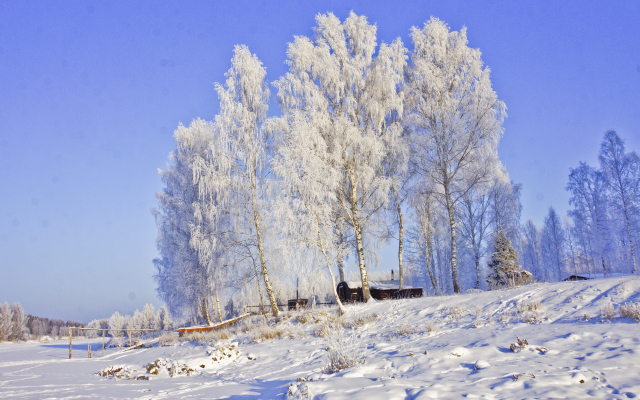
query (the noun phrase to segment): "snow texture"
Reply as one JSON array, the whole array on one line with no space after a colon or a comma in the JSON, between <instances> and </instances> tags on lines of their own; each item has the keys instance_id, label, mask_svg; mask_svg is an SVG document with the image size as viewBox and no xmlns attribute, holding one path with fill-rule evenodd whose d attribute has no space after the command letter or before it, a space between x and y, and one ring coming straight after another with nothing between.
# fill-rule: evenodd
<instances>
[{"instance_id":1,"label":"snow texture","mask_svg":"<svg viewBox=\"0 0 640 400\"><path fill-rule=\"evenodd\" d=\"M640 347L640 326L634 319L621 317L618 311L620 304L640 302L640 277L617 277L597 280L530 285L517 288L450 296L382 301L346 306L348 323L343 331L358 347L365 361L332 374L326 374L328 340L315 334L322 322L302 319L304 312L284 313L278 321L297 333L280 339L251 341L248 337L239 337L215 343L184 342L123 352L111 348L102 359L99 340L74 340L74 359L68 360L68 341L0 343L0 398L141 398L373 399L487 398L498 399L530 398L613 399L635 398L640 395L640 369L636 366ZM92 345L94 358L86 359L88 342ZM120 369L121 380L105 373ZM612 308L617 312L609 320L606 310ZM516 353L509 348L522 347Z\"/></svg>"}]
</instances>

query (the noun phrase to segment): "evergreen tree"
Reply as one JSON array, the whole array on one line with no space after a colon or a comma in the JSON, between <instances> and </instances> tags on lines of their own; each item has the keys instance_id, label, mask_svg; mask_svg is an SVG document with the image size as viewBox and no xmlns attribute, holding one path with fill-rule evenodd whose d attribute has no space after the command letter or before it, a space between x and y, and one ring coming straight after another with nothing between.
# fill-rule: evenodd
<instances>
[{"instance_id":1,"label":"evergreen tree","mask_svg":"<svg viewBox=\"0 0 640 400\"><path fill-rule=\"evenodd\" d=\"M504 230L500 229L496 235L493 254L491 261L488 265L491 272L487 279L488 284L492 288L503 286L514 286L529 282L531 281L531 273L521 269L521 266L516 263L518 258L518 253L513 247Z\"/></svg>"}]
</instances>

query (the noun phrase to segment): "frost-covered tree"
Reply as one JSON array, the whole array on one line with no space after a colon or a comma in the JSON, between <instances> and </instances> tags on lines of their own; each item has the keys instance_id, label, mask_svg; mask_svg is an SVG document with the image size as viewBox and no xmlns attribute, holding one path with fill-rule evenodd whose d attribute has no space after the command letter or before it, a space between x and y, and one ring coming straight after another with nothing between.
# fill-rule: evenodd
<instances>
[{"instance_id":1,"label":"frost-covered tree","mask_svg":"<svg viewBox=\"0 0 640 400\"><path fill-rule=\"evenodd\" d=\"M547 278L542 261L542 232L536 225L534 221L531 219L527 221L522 229L523 239L523 263L525 268L532 273L533 277L536 281L542 281Z\"/></svg>"},{"instance_id":2,"label":"frost-covered tree","mask_svg":"<svg viewBox=\"0 0 640 400\"><path fill-rule=\"evenodd\" d=\"M410 263L419 269L425 283L430 282L436 295L440 295L439 286L437 280L437 273L434 269L434 246L435 222L437 211L437 206L433 193L428 186L420 188L414 187L409 198L409 202L411 213L413 223L409 230L409 248L410 246L409 259Z\"/></svg>"},{"instance_id":3,"label":"frost-covered tree","mask_svg":"<svg viewBox=\"0 0 640 400\"><path fill-rule=\"evenodd\" d=\"M101 321L99 320L91 320L86 326L86 328L92 328L97 329L101 328ZM99 333L101 337L100 331L96 330L88 330L84 332L87 338L95 338L99 336Z\"/></svg>"},{"instance_id":4,"label":"frost-covered tree","mask_svg":"<svg viewBox=\"0 0 640 400\"><path fill-rule=\"evenodd\" d=\"M155 276L158 286L157 290L161 299L165 301L174 314L181 315L186 309L195 316L200 315L210 324L213 292L213 278L223 246L218 230L225 227L218 217L224 210L219 204L215 193L202 194L202 185L196 178L195 161L207 156L208 148L213 139L215 125L200 119L192 121L189 127L180 126L175 130L176 147L169 157L169 162L166 170L160 171L165 187L164 191L156 194L160 209L153 210L158 228L157 244L161 256L153 261L158 272Z\"/></svg>"},{"instance_id":5,"label":"frost-covered tree","mask_svg":"<svg viewBox=\"0 0 640 400\"><path fill-rule=\"evenodd\" d=\"M159 329L166 330L171 330L175 328L175 325L171 317L171 315L166 305L162 307L161 307L159 311L158 310Z\"/></svg>"},{"instance_id":6,"label":"frost-covered tree","mask_svg":"<svg viewBox=\"0 0 640 400\"><path fill-rule=\"evenodd\" d=\"M208 148L206 157L199 157L195 165L201 196L216 196L219 203L226 205L235 237L235 249L246 249L245 259L257 259L260 270L274 315L278 314L277 302L269 275L269 263L265 246L267 242L265 235L269 218L269 201L275 189L270 173L270 164L269 145L272 139L269 130L265 129L269 100L269 91L266 79L266 70L256 55L252 54L246 46L236 46L229 71L224 75L227 79L224 85L216 84L216 88L220 101L220 110L215 119L215 135Z\"/></svg>"},{"instance_id":7,"label":"frost-covered tree","mask_svg":"<svg viewBox=\"0 0 640 400\"><path fill-rule=\"evenodd\" d=\"M546 267L549 278L557 281L561 280L562 275L565 262L565 233L560 218L551 206L546 217L545 217L542 235L542 250L543 262Z\"/></svg>"},{"instance_id":8,"label":"frost-covered tree","mask_svg":"<svg viewBox=\"0 0 640 400\"><path fill-rule=\"evenodd\" d=\"M9 340L12 333L12 329L13 325L12 321L13 317L13 313L12 310L7 302L2 303L4 304L0 304L0 341L4 341Z\"/></svg>"},{"instance_id":9,"label":"frost-covered tree","mask_svg":"<svg viewBox=\"0 0 640 400\"><path fill-rule=\"evenodd\" d=\"M590 226L593 239L596 245L597 255L601 265L603 273L606 275L608 270L605 260L605 245L607 233L607 204L605 182L605 176L600 172L589 166L585 163L581 162L579 167L574 169L570 169L569 182L566 188L571 194L570 204L574 206L573 210L569 211L569 215L581 220Z\"/></svg>"},{"instance_id":10,"label":"frost-covered tree","mask_svg":"<svg viewBox=\"0 0 640 400\"><path fill-rule=\"evenodd\" d=\"M288 208L278 210L279 219L285 225L283 230L289 236L291 247L299 247L304 243L321 253L330 279L333 290L334 298L338 305L340 314L345 312L337 292L337 284L331 264L338 264L341 250L334 245L340 243L333 218L336 195L331 182L338 178L331 175L337 172L333 170L326 171L323 167L326 150L314 151L326 145L323 141L309 143L295 134L286 134L277 156L273 162L273 167L281 181L281 186L285 193L286 200L283 204ZM300 127L305 121L298 123L292 115L290 122L291 128L286 131L293 132L306 129Z\"/></svg>"},{"instance_id":11,"label":"frost-covered tree","mask_svg":"<svg viewBox=\"0 0 640 400\"><path fill-rule=\"evenodd\" d=\"M601 169L606 178L606 183L610 191L613 202L617 207L622 216L626 230L633 271L634 275L638 273L635 244L633 238L633 225L637 227L640 211L640 159L635 152L625 153L624 141L619 137L615 131L607 131L600 148L599 157Z\"/></svg>"},{"instance_id":12,"label":"frost-covered tree","mask_svg":"<svg viewBox=\"0 0 640 400\"><path fill-rule=\"evenodd\" d=\"M475 288L480 290L481 278L481 259L484 255L485 251L485 242L490 230L492 220L489 212L490 204L490 196L488 192L484 190L470 190L461 198L458 210L460 223L459 228L460 235L463 240L471 250L474 262L476 279Z\"/></svg>"},{"instance_id":13,"label":"frost-covered tree","mask_svg":"<svg viewBox=\"0 0 640 400\"><path fill-rule=\"evenodd\" d=\"M125 318L116 310L108 320L109 330L109 334L113 337L119 337L123 336L123 330L125 327Z\"/></svg>"},{"instance_id":14,"label":"frost-covered tree","mask_svg":"<svg viewBox=\"0 0 640 400\"><path fill-rule=\"evenodd\" d=\"M10 304L9 308L12 315L11 318L11 328L10 333L8 339L16 341L21 340L25 340L28 335L28 330L26 326L26 316L22 307L18 302Z\"/></svg>"},{"instance_id":15,"label":"frost-covered tree","mask_svg":"<svg viewBox=\"0 0 640 400\"><path fill-rule=\"evenodd\" d=\"M503 286L514 286L531 282L531 274L516 263L519 257L517 252L513 247L509 239L506 234L507 231L500 229L495 236L494 250L491 256L491 260L488 265L489 270L491 271L487 278L487 282L491 288L495 288Z\"/></svg>"},{"instance_id":16,"label":"frost-covered tree","mask_svg":"<svg viewBox=\"0 0 640 400\"><path fill-rule=\"evenodd\" d=\"M455 294L461 291L458 275L456 209L461 197L475 186L491 181L499 164L497 158L497 145L502 132L502 123L506 114L506 107L492 88L489 68L483 66L480 50L467 47L466 27L459 32L451 32L446 24L436 18L431 18L422 29L414 27L411 32L414 48L411 54L411 65L407 74L407 94L409 121L415 132L412 142L414 147L412 162L418 173L429 176L438 186L448 215L450 231L450 252L452 281Z\"/></svg>"},{"instance_id":17,"label":"frost-covered tree","mask_svg":"<svg viewBox=\"0 0 640 400\"><path fill-rule=\"evenodd\" d=\"M333 178L328 184L335 197L332 209L353 233L364 297L367 301L370 297L365 254L365 236L368 230L373 230L375 218L389 200L389 191L392 181L384 172L384 162L389 152L402 153L404 144L401 138L402 128L398 121L403 112L403 94L398 90L403 80L406 50L399 39L389 45L382 43L377 50L376 26L368 23L366 17L352 13L342 22L331 13L317 15L314 39L298 35L287 51L289 72L275 83L278 90L278 97L288 129L287 133L309 145L309 157L317 157L319 167Z\"/></svg>"}]
</instances>

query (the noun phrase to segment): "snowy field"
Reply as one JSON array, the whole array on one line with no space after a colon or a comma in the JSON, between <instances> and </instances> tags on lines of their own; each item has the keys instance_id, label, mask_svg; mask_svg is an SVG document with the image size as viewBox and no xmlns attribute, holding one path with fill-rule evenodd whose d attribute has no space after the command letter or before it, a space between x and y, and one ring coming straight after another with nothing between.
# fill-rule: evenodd
<instances>
[{"instance_id":1,"label":"snowy field","mask_svg":"<svg viewBox=\"0 0 640 400\"><path fill-rule=\"evenodd\" d=\"M411 399L458 398L523 399L527 398L612 399L639 398L640 391L640 323L619 315L619 305L640 301L640 277L619 277L590 281L539 284L508 290L347 306L347 316L341 320L321 310L303 313L287 313L277 321L270 319L269 327L253 316L254 329L227 340L184 341L127 352L111 349L101 358L101 340L91 340L94 358L87 359L87 340L74 340L74 359L68 360L68 341L13 343L0 344L0 398L58 399L71 398L131 398L334 399ZM356 355L357 365L330 374L324 373L330 352L343 345L347 356ZM120 379L99 376L99 371L119 370ZM280 338L268 339L269 332L279 332ZM516 336L529 343L518 348Z\"/></svg>"}]
</instances>

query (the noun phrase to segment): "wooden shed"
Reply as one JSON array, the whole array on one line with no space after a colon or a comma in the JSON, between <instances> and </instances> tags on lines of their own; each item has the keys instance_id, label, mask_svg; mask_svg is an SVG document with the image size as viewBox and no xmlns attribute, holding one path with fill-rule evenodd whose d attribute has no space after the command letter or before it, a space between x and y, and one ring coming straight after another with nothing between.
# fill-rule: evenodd
<instances>
[{"instance_id":1,"label":"wooden shed","mask_svg":"<svg viewBox=\"0 0 640 400\"><path fill-rule=\"evenodd\" d=\"M377 300L395 299L404 298L423 297L423 288L405 287L401 290L398 288L399 282L395 280L389 281L369 281L370 295ZM341 302L359 302L363 301L362 285L360 281L343 281L338 284L337 289Z\"/></svg>"}]
</instances>

